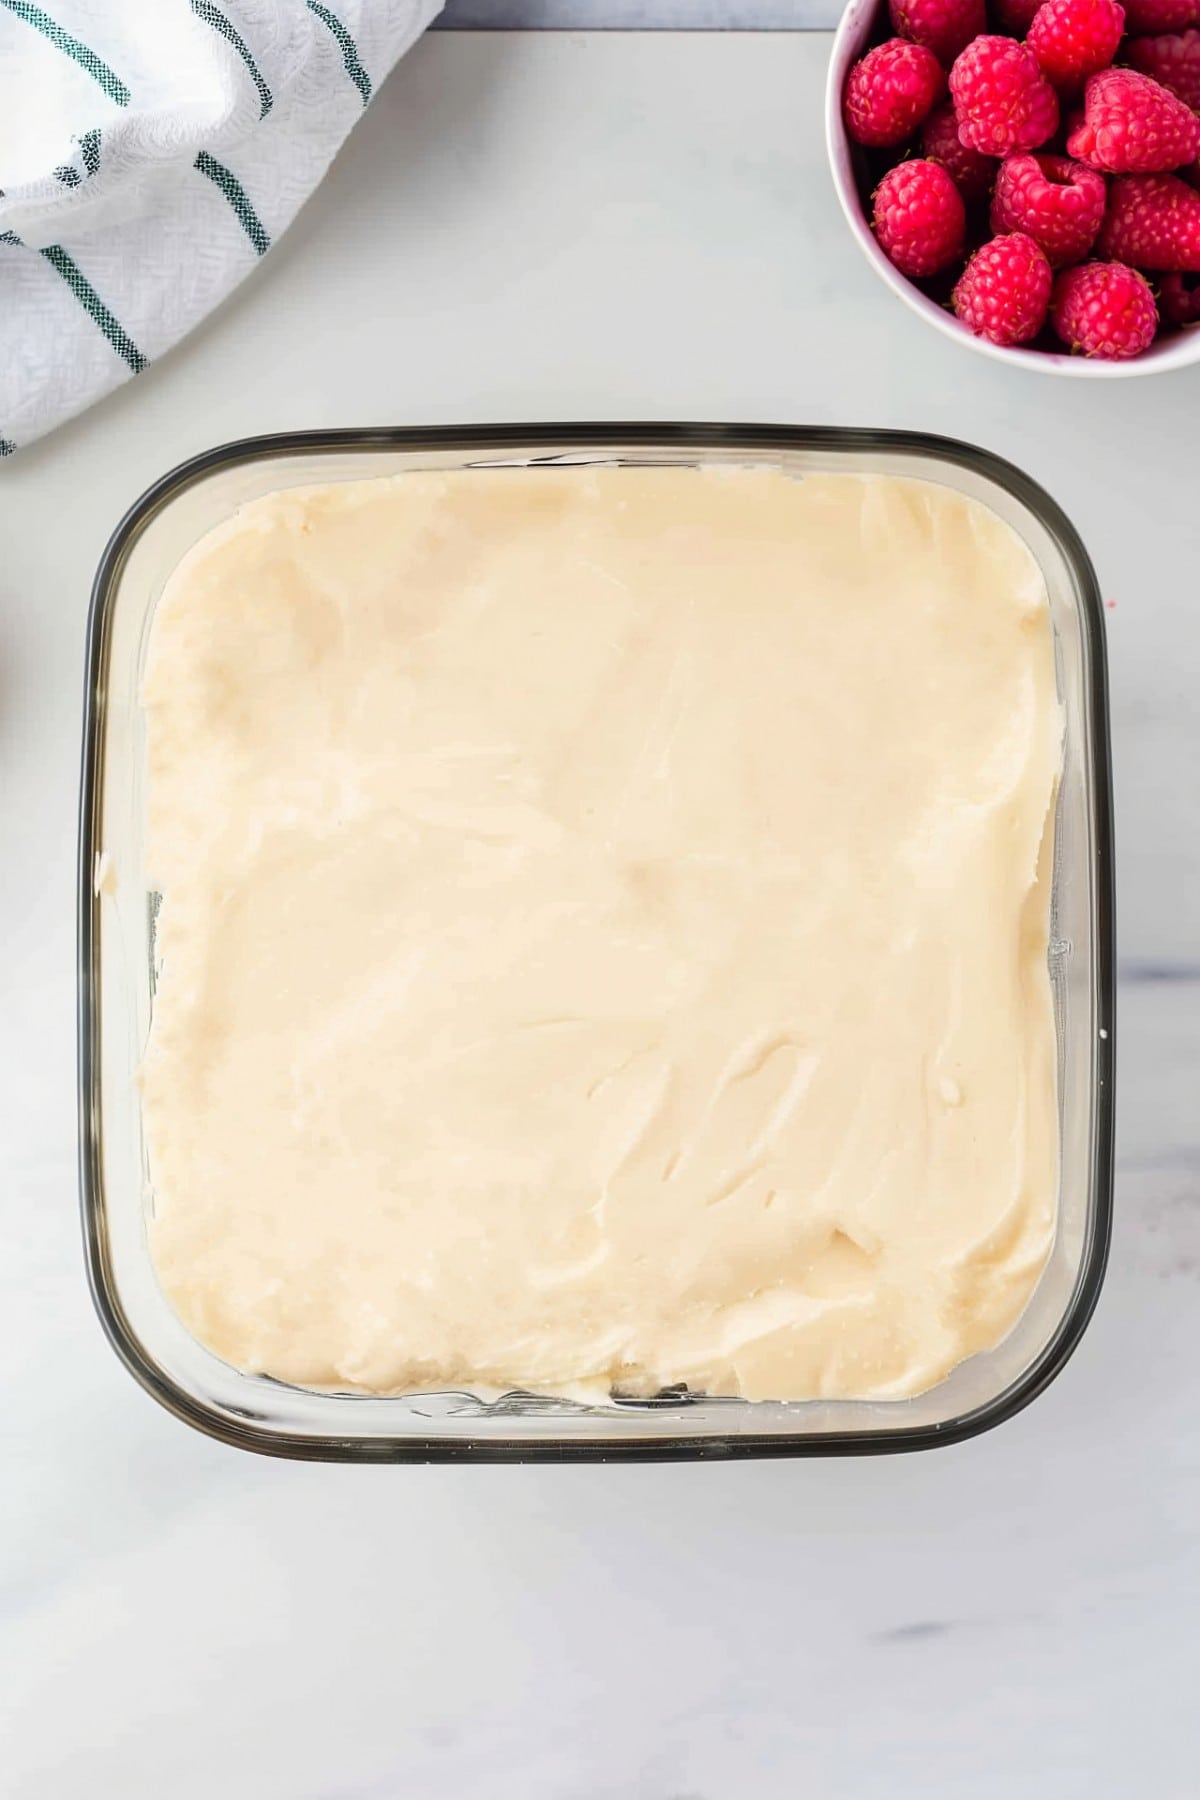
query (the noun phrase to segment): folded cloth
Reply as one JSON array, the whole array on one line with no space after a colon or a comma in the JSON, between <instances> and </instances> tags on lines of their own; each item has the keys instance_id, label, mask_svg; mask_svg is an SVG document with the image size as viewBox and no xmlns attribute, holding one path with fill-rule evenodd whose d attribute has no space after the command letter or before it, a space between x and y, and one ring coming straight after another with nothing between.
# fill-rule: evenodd
<instances>
[{"instance_id":1,"label":"folded cloth","mask_svg":"<svg viewBox=\"0 0 1200 1800\"><path fill-rule=\"evenodd\" d=\"M240 282L293 219L385 76L440 8L441 0L45 0L0 0L0 456L64 421L168 350Z\"/></svg>"}]
</instances>

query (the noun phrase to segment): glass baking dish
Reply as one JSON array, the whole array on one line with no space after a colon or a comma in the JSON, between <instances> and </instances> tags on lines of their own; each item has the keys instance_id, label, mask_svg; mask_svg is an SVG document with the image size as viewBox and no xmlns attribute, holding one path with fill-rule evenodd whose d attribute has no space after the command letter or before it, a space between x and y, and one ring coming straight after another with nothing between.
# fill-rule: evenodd
<instances>
[{"instance_id":1,"label":"glass baking dish","mask_svg":"<svg viewBox=\"0 0 1200 1800\"><path fill-rule=\"evenodd\" d=\"M1069 522L1034 482L987 453L954 442L910 434L765 426L615 424L336 431L249 439L208 452L170 473L137 502L117 529L96 575L88 633L79 858L79 1081L81 1188L87 1259L95 1303L113 1347L138 1380L178 1417L233 1445L293 1458L370 1461L647 1459L866 1453L930 1447L976 1434L1018 1411L1056 1375L1077 1343L1096 1302L1108 1251L1112 1198L1114 972L1110 754L1102 605L1089 559ZM1050 596L1066 756L1056 815L1050 957L1057 1030L1061 1150L1058 1225L1050 1261L1020 1322L995 1350L971 1358L925 1395L900 1401L767 1403L666 1393L650 1400L581 1405L519 1393L489 1401L464 1393L386 1397L305 1390L235 1370L203 1348L176 1318L155 1280L145 1225L151 1203L135 1078L153 1006L154 898L143 882L143 729L138 697L149 624L166 579L189 547L246 501L278 488L424 469L593 463L776 466L798 477L815 470L916 475L986 503L1020 534L1041 564Z\"/></svg>"}]
</instances>

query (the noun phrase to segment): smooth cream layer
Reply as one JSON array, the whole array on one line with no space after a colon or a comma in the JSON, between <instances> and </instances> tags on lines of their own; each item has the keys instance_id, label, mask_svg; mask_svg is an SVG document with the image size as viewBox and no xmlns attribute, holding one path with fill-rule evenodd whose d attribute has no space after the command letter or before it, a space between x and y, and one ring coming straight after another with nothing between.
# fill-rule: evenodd
<instances>
[{"instance_id":1,"label":"smooth cream layer","mask_svg":"<svg viewBox=\"0 0 1200 1800\"><path fill-rule=\"evenodd\" d=\"M191 553L167 584L147 655L149 886L162 889L159 978L142 1093L155 1205L151 1247L166 1293L191 1332L227 1361L297 1383L387 1391L469 1385L568 1393L647 1392L669 1384L750 1397L909 1396L1006 1334L1028 1299L1051 1246L1056 1208L1055 1038L1046 960L1052 823L1061 734L1046 591L1030 551L991 511L945 488L895 478L667 468L427 473L278 494L253 503Z\"/></svg>"}]
</instances>

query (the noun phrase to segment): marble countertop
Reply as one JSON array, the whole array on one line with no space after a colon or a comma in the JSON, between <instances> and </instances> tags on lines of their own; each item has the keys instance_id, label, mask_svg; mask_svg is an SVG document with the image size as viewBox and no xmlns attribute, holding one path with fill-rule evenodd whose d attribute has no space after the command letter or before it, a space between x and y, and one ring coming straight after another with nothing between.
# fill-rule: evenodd
<instances>
[{"instance_id":1,"label":"marble countertop","mask_svg":"<svg viewBox=\"0 0 1200 1800\"><path fill-rule=\"evenodd\" d=\"M388 84L301 219L246 286L163 365L7 466L0 480L0 803L9 851L0 904L7 976L0 1013L0 1374L0 1797L18 1800L817 1800L1191 1800L1197 1790L1196 1607L1200 1560L1200 636L1195 472L1200 370L1116 384L1067 383L1004 369L932 333L884 291L843 228L823 166L818 118L827 39L817 35L443 34L427 37ZM105 538L126 504L171 463L239 434L297 426L575 417L747 419L901 425L971 438L1025 465L1067 507L1091 548L1109 601L1119 858L1120 1009L1117 1224L1107 1292L1074 1362L1026 1413L981 1440L932 1454L861 1461L594 1468L338 1468L262 1461L206 1441L159 1410L116 1364L93 1316L83 1277L75 1199L73 887L77 764L86 592Z\"/></svg>"},{"instance_id":2,"label":"marble countertop","mask_svg":"<svg viewBox=\"0 0 1200 1800\"><path fill-rule=\"evenodd\" d=\"M448 0L437 22L438 29L683 30L767 31L824 29L835 25L842 9L841 0Z\"/></svg>"}]
</instances>

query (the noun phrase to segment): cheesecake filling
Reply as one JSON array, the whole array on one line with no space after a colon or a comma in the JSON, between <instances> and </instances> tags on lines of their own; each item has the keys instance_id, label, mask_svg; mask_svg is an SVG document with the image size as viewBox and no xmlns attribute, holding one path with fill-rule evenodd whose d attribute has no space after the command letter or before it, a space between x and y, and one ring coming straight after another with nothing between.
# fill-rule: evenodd
<instances>
[{"instance_id":1,"label":"cheesecake filling","mask_svg":"<svg viewBox=\"0 0 1200 1800\"><path fill-rule=\"evenodd\" d=\"M1052 1246L1057 1200L1056 1040L1047 963L1054 806L1062 742L1047 591L1032 552L990 509L948 488L906 478L733 469L578 467L417 473L278 493L253 502L196 547L169 579L153 620L142 685L147 741L147 887L159 893L157 991L141 1080L154 1262L167 1297L192 1333L227 1362L301 1385L384 1392L467 1388L595 1398L671 1387L752 1398L894 1398L919 1393L1010 1331Z\"/></svg>"}]
</instances>

